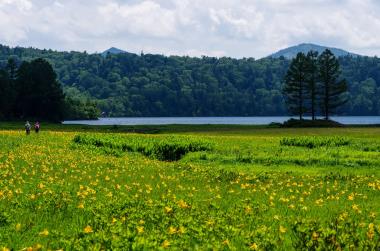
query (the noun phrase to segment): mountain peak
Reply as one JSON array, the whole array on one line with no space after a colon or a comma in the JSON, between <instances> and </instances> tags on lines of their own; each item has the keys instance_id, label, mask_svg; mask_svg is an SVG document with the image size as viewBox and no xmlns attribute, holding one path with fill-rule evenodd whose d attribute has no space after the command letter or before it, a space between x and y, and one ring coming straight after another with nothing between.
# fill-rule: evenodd
<instances>
[{"instance_id":1,"label":"mountain peak","mask_svg":"<svg viewBox=\"0 0 380 251\"><path fill-rule=\"evenodd\" d=\"M289 47L285 49L283 49L269 56L270 57L274 58L278 58L282 56L288 59L292 59L293 58L300 52L305 53L305 54L311 50L316 51L320 54L325 50L328 49L337 57L346 56L351 56L355 57L360 56L360 55L346 51L341 49L330 47L318 45L310 43L301 43L301 44L294 46Z\"/></svg>"},{"instance_id":2,"label":"mountain peak","mask_svg":"<svg viewBox=\"0 0 380 251\"><path fill-rule=\"evenodd\" d=\"M108 55L109 54L116 54L129 53L125 51L115 47L113 47L109 48L108 50L106 50L102 53L100 53L104 56Z\"/></svg>"}]
</instances>

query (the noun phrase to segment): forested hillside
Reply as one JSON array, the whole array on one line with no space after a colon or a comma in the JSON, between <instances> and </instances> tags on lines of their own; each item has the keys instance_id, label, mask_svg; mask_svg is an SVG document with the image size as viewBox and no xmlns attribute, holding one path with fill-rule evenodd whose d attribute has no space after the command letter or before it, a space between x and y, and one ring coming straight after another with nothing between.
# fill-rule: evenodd
<instances>
[{"instance_id":1,"label":"forested hillside","mask_svg":"<svg viewBox=\"0 0 380 251\"><path fill-rule=\"evenodd\" d=\"M320 54L327 49L328 49L337 57L351 56L355 57L360 55L346 51L341 49L324 46L308 43L305 43L290 47L279 51L271 55L270 56L274 58L280 58L281 56L286 58L288 59L292 59L296 57L299 52L306 54L310 51L315 51L319 53L317 54Z\"/></svg>"},{"instance_id":2,"label":"forested hillside","mask_svg":"<svg viewBox=\"0 0 380 251\"><path fill-rule=\"evenodd\" d=\"M282 93L283 79L291 62L283 57L277 58L266 58L258 60L252 59L213 58L207 57L197 58L173 56L169 57L149 54L141 55L127 53L102 55L74 52L59 52L48 50L41 50L30 48L10 48L6 46L0 46L0 67L4 67L11 56L18 62L35 59L40 57L48 60L53 66L63 86L67 96L83 100L94 99L105 116L221 116L288 115ZM342 71L342 77L348 81L350 96L349 102L343 107L341 112L346 115L380 115L380 62L379 58L346 56L339 58Z\"/></svg>"}]
</instances>

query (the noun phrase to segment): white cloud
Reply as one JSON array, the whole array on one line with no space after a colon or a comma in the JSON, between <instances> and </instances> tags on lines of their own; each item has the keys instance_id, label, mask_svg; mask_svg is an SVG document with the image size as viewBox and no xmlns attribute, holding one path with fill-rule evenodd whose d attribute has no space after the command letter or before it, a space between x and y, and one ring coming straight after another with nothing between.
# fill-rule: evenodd
<instances>
[{"instance_id":1,"label":"white cloud","mask_svg":"<svg viewBox=\"0 0 380 251\"><path fill-rule=\"evenodd\" d=\"M5 8L9 7L16 8L21 11L27 11L31 9L33 5L32 5L31 1L27 0L0 0L0 8Z\"/></svg>"},{"instance_id":2,"label":"white cloud","mask_svg":"<svg viewBox=\"0 0 380 251\"><path fill-rule=\"evenodd\" d=\"M11 45L31 46L64 50L74 50L101 51L109 47L114 46L133 52L141 51L164 54L201 55L243 57L262 57L282 48L303 42L312 42L346 49L358 53L373 55L380 55L380 15L380 3L376 0L235 0L92 0L0 0L0 43Z\"/></svg>"}]
</instances>

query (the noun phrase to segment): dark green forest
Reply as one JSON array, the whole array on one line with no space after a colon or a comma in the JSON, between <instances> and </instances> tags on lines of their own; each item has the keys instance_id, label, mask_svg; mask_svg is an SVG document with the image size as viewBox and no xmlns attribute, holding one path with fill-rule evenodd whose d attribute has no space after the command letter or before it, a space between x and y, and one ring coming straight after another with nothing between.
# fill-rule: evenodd
<instances>
[{"instance_id":1,"label":"dark green forest","mask_svg":"<svg viewBox=\"0 0 380 251\"><path fill-rule=\"evenodd\" d=\"M144 54L138 55L129 53L104 55L75 52L61 52L28 48L0 46L0 68L5 68L10 57L18 64L38 58L44 58L52 64L65 93L67 103L71 102L70 111L66 113L66 118L79 118L86 114L86 109L92 110L95 103L101 111L103 116L260 116L289 115L282 92L284 79L291 61L284 58L265 58L257 60L250 58L239 59L204 57L200 58ZM375 57L360 57L347 56L339 58L341 77L347 80L349 95L348 102L336 112L343 115L380 115L380 59Z\"/></svg>"}]
</instances>

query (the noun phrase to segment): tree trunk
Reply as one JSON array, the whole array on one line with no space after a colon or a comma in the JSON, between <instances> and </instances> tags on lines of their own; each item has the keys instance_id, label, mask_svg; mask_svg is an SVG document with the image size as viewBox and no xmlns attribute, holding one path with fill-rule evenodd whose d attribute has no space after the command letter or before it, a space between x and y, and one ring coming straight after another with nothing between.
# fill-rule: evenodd
<instances>
[{"instance_id":1,"label":"tree trunk","mask_svg":"<svg viewBox=\"0 0 380 251\"><path fill-rule=\"evenodd\" d=\"M301 121L303 118L303 106L302 91L302 84L300 81L299 96L299 117Z\"/></svg>"},{"instance_id":2,"label":"tree trunk","mask_svg":"<svg viewBox=\"0 0 380 251\"><path fill-rule=\"evenodd\" d=\"M315 93L314 86L313 87L312 92L311 96L312 95L311 99L312 107L311 106L312 112L311 110L312 114L312 119L314 122L315 118Z\"/></svg>"},{"instance_id":3,"label":"tree trunk","mask_svg":"<svg viewBox=\"0 0 380 251\"><path fill-rule=\"evenodd\" d=\"M329 94L329 90L328 85L330 84L326 83L325 90L325 99L324 101L325 105L324 103L325 107L325 120L328 120L329 118L329 97L330 99Z\"/></svg>"}]
</instances>

